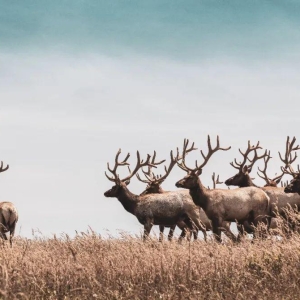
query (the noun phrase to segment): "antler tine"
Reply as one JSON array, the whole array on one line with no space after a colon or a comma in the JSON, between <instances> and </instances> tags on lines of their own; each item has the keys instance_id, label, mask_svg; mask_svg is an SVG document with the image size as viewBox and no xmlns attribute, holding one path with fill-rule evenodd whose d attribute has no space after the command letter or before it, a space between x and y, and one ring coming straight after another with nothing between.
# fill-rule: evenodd
<instances>
[{"instance_id":1,"label":"antler tine","mask_svg":"<svg viewBox=\"0 0 300 300\"><path fill-rule=\"evenodd\" d=\"M199 167L196 161L196 170L200 170L201 169L205 166L212 155L214 153L219 150L226 151L230 149L231 147L231 146L224 148L220 147L219 136L217 136L217 144L215 148L212 148L211 145L210 137L209 134L207 140L208 148L208 152L206 156L204 154L202 150L200 150L200 152L204 160L204 161Z\"/></svg>"},{"instance_id":2,"label":"antler tine","mask_svg":"<svg viewBox=\"0 0 300 300\"><path fill-rule=\"evenodd\" d=\"M268 163L270 159L271 158L273 157L270 156L270 152L271 151L267 152L267 149L266 151L262 157L259 158L262 158L263 156L264 160L264 168L262 171L258 166L258 170L259 172L257 172L258 176L266 181L266 183L270 185L270 180L267 175L266 172ZM255 157L257 157L257 154L255 150ZM260 172L264 175L263 176L258 173ZM253 160L254 162L254 157Z\"/></svg>"},{"instance_id":3,"label":"antler tine","mask_svg":"<svg viewBox=\"0 0 300 300\"><path fill-rule=\"evenodd\" d=\"M298 145L293 148L293 146L296 140L295 136L294 136L290 144L290 150L292 151L299 150L300 148L300 146Z\"/></svg>"},{"instance_id":4,"label":"antler tine","mask_svg":"<svg viewBox=\"0 0 300 300\"><path fill-rule=\"evenodd\" d=\"M187 148L189 141L188 139L184 139L183 150L182 155L178 160L182 159L180 164L177 160L177 165L183 170L187 172L192 172L196 170L197 169L192 169L186 166L185 161L186 154L191 151L196 149L198 149L193 147L194 145L194 143L193 143L191 148L187 150Z\"/></svg>"},{"instance_id":5,"label":"antler tine","mask_svg":"<svg viewBox=\"0 0 300 300\"><path fill-rule=\"evenodd\" d=\"M108 171L112 173L114 177L111 177L106 174L106 172L105 171L105 176L111 181L116 182L118 176L116 172L118 166L129 165L129 163L127 163L128 158L130 157L130 153L127 154L125 158L122 162L119 162L118 159L121 153L121 149L119 149L115 157L115 164L113 169L111 169L108 162L107 163L107 167Z\"/></svg>"},{"instance_id":6,"label":"antler tine","mask_svg":"<svg viewBox=\"0 0 300 300\"><path fill-rule=\"evenodd\" d=\"M9 169L9 165L7 165L4 169L3 166L3 161L1 161L0 172L3 172Z\"/></svg>"},{"instance_id":7,"label":"antler tine","mask_svg":"<svg viewBox=\"0 0 300 300\"><path fill-rule=\"evenodd\" d=\"M143 173L145 176L147 180L141 180L140 175L139 177L138 172L136 175L139 180L145 183L150 184L153 182L157 181L156 180L155 176L153 172L151 172L152 167L156 167L156 166L161 164L166 161L164 160L162 160L158 162L155 162L156 155L156 151L154 149L154 153L152 157L151 162L149 162L148 167L148 171L144 171L141 167Z\"/></svg>"},{"instance_id":8,"label":"antler tine","mask_svg":"<svg viewBox=\"0 0 300 300\"><path fill-rule=\"evenodd\" d=\"M217 175L217 180L215 177L215 173L214 171L212 177L213 185L213 189L216 189L216 185L218 184L222 184L224 182L220 182L219 179L219 175Z\"/></svg>"},{"instance_id":9,"label":"antler tine","mask_svg":"<svg viewBox=\"0 0 300 300\"><path fill-rule=\"evenodd\" d=\"M173 168L181 158L179 156L179 151L177 147L177 154L174 158L173 153L173 151L170 151L170 163L168 169L165 164L165 167L164 165L165 174L163 175L157 176L156 179L160 184L167 178ZM189 152L193 150L189 149ZM193 142L193 144L192 147L194 144Z\"/></svg>"},{"instance_id":10,"label":"antler tine","mask_svg":"<svg viewBox=\"0 0 300 300\"><path fill-rule=\"evenodd\" d=\"M150 165L151 166L156 168L156 165L152 165L149 161L151 157L148 153L147 156L147 158L145 162L144 161L140 159L140 154L138 150L137 153L137 161L136 165L134 169L128 176L121 180L123 182L124 182L130 179L136 174L138 170L144 166Z\"/></svg>"},{"instance_id":11,"label":"antler tine","mask_svg":"<svg viewBox=\"0 0 300 300\"><path fill-rule=\"evenodd\" d=\"M236 159L236 157L233 162L230 163L230 165L239 170L240 170L241 163L239 164ZM235 162L236 165L234 165Z\"/></svg>"},{"instance_id":12,"label":"antler tine","mask_svg":"<svg viewBox=\"0 0 300 300\"><path fill-rule=\"evenodd\" d=\"M110 181L115 182L116 182L117 177L117 174L115 178L113 178L107 175L106 171L105 170L105 175Z\"/></svg>"},{"instance_id":13,"label":"antler tine","mask_svg":"<svg viewBox=\"0 0 300 300\"><path fill-rule=\"evenodd\" d=\"M152 159L150 165L151 163L151 166L155 165L159 165L163 163L164 162L166 161L164 160L162 160L158 162L155 162L156 155L156 151L154 149L154 155L153 153Z\"/></svg>"},{"instance_id":14,"label":"antler tine","mask_svg":"<svg viewBox=\"0 0 300 300\"><path fill-rule=\"evenodd\" d=\"M138 180L144 183L149 184L150 181L142 179L139 174L140 173L136 173L136 176ZM145 175L145 176L147 179L149 178ZM142 171L144 172L143 169Z\"/></svg>"},{"instance_id":15,"label":"antler tine","mask_svg":"<svg viewBox=\"0 0 300 300\"><path fill-rule=\"evenodd\" d=\"M116 171L118 166L129 165L129 163L127 163L128 158L130 157L130 153L128 153L124 160L122 162L118 162L118 159L121 153L121 149L119 149L116 155L115 160L115 165L113 169L110 168L109 163L107 163L107 167L110 172L116 177L117 177Z\"/></svg>"},{"instance_id":16,"label":"antler tine","mask_svg":"<svg viewBox=\"0 0 300 300\"><path fill-rule=\"evenodd\" d=\"M296 139L294 136L290 143L290 138L291 137L287 136L286 145L286 149L284 157L284 159L280 152L278 152L279 154L280 160L284 163L284 167L280 168L283 172L283 174L288 174L293 176L294 177L295 177L297 173L294 171L291 165L297 158L298 157L296 151L293 157L292 151L295 151L300 149L300 145L294 146ZM283 170L284 168L285 172ZM289 169L289 171L286 170Z\"/></svg>"},{"instance_id":17,"label":"antler tine","mask_svg":"<svg viewBox=\"0 0 300 300\"><path fill-rule=\"evenodd\" d=\"M248 159L251 162L248 156L250 152L259 149L263 148L259 145L260 143L260 141L258 141L256 145L252 145L252 147L249 139L247 148L244 153L239 147L239 150L240 154L243 156L243 161L239 163L238 163L236 159L235 158L235 162L236 166L233 165L233 162L231 165L237 169L239 169L241 172L247 161ZM253 163L252 166L254 163L253 161Z\"/></svg>"},{"instance_id":18,"label":"antler tine","mask_svg":"<svg viewBox=\"0 0 300 300\"><path fill-rule=\"evenodd\" d=\"M289 142L289 136L287 137L286 146L286 150L284 158L282 158L282 156L280 152L278 152L279 154L279 156L282 162L285 163L285 167L286 166L293 163L296 159L297 158L297 154L296 152L293 158L292 151L300 150L300 146L298 145L294 147L294 144L296 140L296 139L294 136L291 142Z\"/></svg>"},{"instance_id":19,"label":"antler tine","mask_svg":"<svg viewBox=\"0 0 300 300\"><path fill-rule=\"evenodd\" d=\"M257 155L257 149L255 149L254 152L254 156L252 160L248 158L247 158L250 163L248 165L249 169L251 170L251 169L257 160L261 159L262 158L266 159L267 156L267 162L265 162L265 164L268 163L269 159L271 158L270 155L270 150L269 153L266 149L265 151L261 156Z\"/></svg>"},{"instance_id":20,"label":"antler tine","mask_svg":"<svg viewBox=\"0 0 300 300\"><path fill-rule=\"evenodd\" d=\"M290 176L295 177L297 174L297 172L294 172L292 168L290 167L292 166L287 166L289 167L284 168L286 167L281 167L282 172L285 174L292 175Z\"/></svg>"}]
</instances>

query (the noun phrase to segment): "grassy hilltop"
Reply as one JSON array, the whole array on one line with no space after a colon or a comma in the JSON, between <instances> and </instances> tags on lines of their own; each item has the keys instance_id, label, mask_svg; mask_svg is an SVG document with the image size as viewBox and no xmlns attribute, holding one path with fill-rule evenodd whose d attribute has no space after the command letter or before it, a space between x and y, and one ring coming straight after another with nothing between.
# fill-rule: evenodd
<instances>
[{"instance_id":1,"label":"grassy hilltop","mask_svg":"<svg viewBox=\"0 0 300 300\"><path fill-rule=\"evenodd\" d=\"M295 299L300 293L300 236L296 234L289 238L277 239L273 237L263 241L257 240L253 244L249 238L238 244L233 244L229 241L219 245L211 239L207 244L203 241L177 243L177 241L160 243L152 240L144 243L141 239L124 235L118 239L104 239L94 233L83 233L71 240L66 234L60 238L49 239L33 237L33 239L16 238L12 249L4 245L0 254L0 289L1 299L190 299Z\"/></svg>"}]
</instances>

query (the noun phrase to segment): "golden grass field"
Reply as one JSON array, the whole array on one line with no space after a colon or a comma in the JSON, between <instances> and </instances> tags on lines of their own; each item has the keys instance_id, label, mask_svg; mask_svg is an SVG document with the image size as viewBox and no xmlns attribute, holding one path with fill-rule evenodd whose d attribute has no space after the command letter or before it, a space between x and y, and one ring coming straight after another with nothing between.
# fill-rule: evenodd
<instances>
[{"instance_id":1,"label":"golden grass field","mask_svg":"<svg viewBox=\"0 0 300 300\"><path fill-rule=\"evenodd\" d=\"M139 238L124 235L119 238L103 238L90 230L88 233L81 233L71 240L66 234L58 238L43 238L35 236L31 239L15 238L13 248L9 247L7 242L3 247L0 256L0 291L1 299L297 299L300 294L300 235L294 234L288 238L278 239L274 237L253 242L249 238L236 245L227 240L222 244L218 244L212 239L206 243L201 240L194 242L184 241L180 244L176 239L172 242L151 240L144 242Z\"/></svg>"}]
</instances>

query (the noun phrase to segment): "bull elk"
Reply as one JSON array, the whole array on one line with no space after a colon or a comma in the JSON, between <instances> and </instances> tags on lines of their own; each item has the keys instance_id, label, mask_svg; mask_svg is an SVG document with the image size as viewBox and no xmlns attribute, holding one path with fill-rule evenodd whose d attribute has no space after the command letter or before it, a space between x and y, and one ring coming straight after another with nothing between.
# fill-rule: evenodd
<instances>
[{"instance_id":1,"label":"bull elk","mask_svg":"<svg viewBox=\"0 0 300 300\"><path fill-rule=\"evenodd\" d=\"M10 202L0 202L0 237L5 240L7 240L7 238L6 233L10 232L9 240L11 248L12 246L12 241L14 236L16 224L18 220L18 213L16 208L14 204ZM9 168L9 164L5 167L3 166L3 162L1 161L0 169L0 173L8 170Z\"/></svg>"},{"instance_id":2,"label":"bull elk","mask_svg":"<svg viewBox=\"0 0 300 300\"><path fill-rule=\"evenodd\" d=\"M212 148L210 140L210 136L208 136L207 145L208 143L208 153L206 156L201 149L201 154L204 160L202 164L199 166L196 160L196 167L192 169L186 165L185 159L186 149L188 145L188 140L184 140L182 159L181 163L177 165L188 174L176 183L176 187L180 187L188 189L195 204L201 207L212 222L213 232L217 241L221 242L221 238L220 236L222 223L226 221L231 222L237 222L238 225L242 225L246 221L250 224L253 229L255 237L255 227L261 222L268 224L269 218L269 198L264 191L255 187L248 187L240 189L228 190L220 189L208 190L202 183L199 176L202 174L202 170L209 160L212 154L220 150L227 151L232 147L222 148L220 147L219 136L217 136L217 146ZM233 240L237 240L234 236Z\"/></svg>"},{"instance_id":3,"label":"bull elk","mask_svg":"<svg viewBox=\"0 0 300 300\"><path fill-rule=\"evenodd\" d=\"M112 174L113 177L108 176L105 171L105 175L110 181L114 182L114 186L109 190L104 193L105 197L116 197L121 203L126 211L136 216L138 220L144 227L144 239L148 236L153 225L171 226L180 222L183 222L187 228L192 231L195 229L192 220L196 219L195 210L186 204L185 198L189 196L184 193L173 192L158 194L136 195L130 192L127 186L130 182L130 180L137 172L141 168L150 164L150 154L145 161L141 161L139 152L137 150L137 163L135 168L127 177L120 179L116 169L120 166L124 166L129 165L127 161L130 155L129 152L122 162L117 161L122 150L119 150L115 158L115 165L113 169L107 164L108 171ZM186 235L184 230L183 237Z\"/></svg>"},{"instance_id":4,"label":"bull elk","mask_svg":"<svg viewBox=\"0 0 300 300\"><path fill-rule=\"evenodd\" d=\"M151 165L148 166L148 170L147 172L141 169L146 179L142 179L138 173L136 175L139 181L147 184L146 188L140 195L154 194L159 193L159 194L168 193L168 191L164 191L161 187L161 185L168 176L175 165L180 158L178 148L177 149L177 154L174 158L173 151L170 152L170 162L168 168L164 166L165 171L165 175L155 175L152 170L152 165L156 166L166 161L164 160L159 162L155 162L156 154L155 150L151 161ZM185 204L188 206L192 206L191 209L195 209L195 215L196 219L192 220L194 224L198 224L198 226L195 225L196 229L193 231L194 239L197 239L198 229L202 231L204 235L204 239L206 240L206 232L205 227L203 223L200 219L200 213L199 208L195 205L191 199L184 197L183 201L190 200ZM180 238L186 234L184 233L187 229L186 224L181 221L178 223L167 227L171 227L170 228L168 236L168 240L171 241L173 237L176 225L181 229L181 233ZM163 233L166 226L163 225L159 225L160 233L159 240L162 241L163 237ZM190 149L187 149L187 153L195 149L193 144Z\"/></svg>"},{"instance_id":5,"label":"bull elk","mask_svg":"<svg viewBox=\"0 0 300 300\"><path fill-rule=\"evenodd\" d=\"M296 194L285 194L284 187L274 187L282 178L285 172L288 172L289 166L294 162L297 157L297 152L293 157L292 152L300 149L299 146L294 146L296 140L295 137L291 140L287 136L285 156L282 156L279 151L279 156L284 165L282 169L282 174L271 179L266 174L267 165L270 158L270 153L265 152L262 156L258 156L256 152L260 147L258 142L256 146L250 146L250 140L248 143L248 148L244 153L239 149L240 152L243 156L243 162L237 163L236 159L230 164L240 171L234 176L226 180L224 184L242 187L256 186L251 179L249 173L251 172L253 165L258 159L263 158L265 165L263 170L259 169L259 170L263 176L259 174L266 182L265 186L260 188L269 196L271 213L272 217L276 217L278 213L284 217L286 213L286 209L290 206L294 207L295 205L300 209L300 196ZM251 151L255 151L254 157L251 161L248 156ZM276 228L276 221L272 219L271 228ZM247 160L249 160L251 164L246 165Z\"/></svg>"},{"instance_id":6,"label":"bull elk","mask_svg":"<svg viewBox=\"0 0 300 300\"><path fill-rule=\"evenodd\" d=\"M0 205L0 233L1 237L5 240L7 240L7 238L6 233L10 232L9 241L12 248L12 241L14 236L16 224L18 220L18 213L16 208L14 204L10 202L1 202Z\"/></svg>"},{"instance_id":7,"label":"bull elk","mask_svg":"<svg viewBox=\"0 0 300 300\"><path fill-rule=\"evenodd\" d=\"M143 182L148 184L145 190L141 195L157 193L163 194L164 193L169 193L169 191L164 191L161 187L161 185L168 176L173 168L182 157L180 157L177 148L177 154L174 158L172 150L170 153L170 163L168 167L164 167L165 171L165 175L156 175L151 171L152 167L150 165L146 173L142 168L142 172L143 172L146 179L141 179L138 173L136 174L138 179ZM212 230L212 226L210 221L203 210L200 207L196 206L190 196L188 191L184 190L182 191L175 191L180 195L184 195L183 201L185 201L187 206L192 210L195 210L195 215L196 219L192 219L192 222L196 225L197 229L202 230L205 242L207 239L207 231ZM181 237L182 237L184 231L187 229L185 224L183 222L179 222L179 223L172 225L167 238L171 241L176 225L182 230ZM226 222L221 226L223 226L225 233L230 236L232 234L230 230L230 222ZM215 179L215 172L212 177L214 189L217 183L219 185L219 176ZM164 226L160 224L160 240L162 240L164 228ZM196 150L193 143L189 149L186 149L186 153ZM198 230L193 230L194 239L197 239ZM157 164L153 159L150 164ZM154 155L155 158L155 152Z\"/></svg>"}]
</instances>

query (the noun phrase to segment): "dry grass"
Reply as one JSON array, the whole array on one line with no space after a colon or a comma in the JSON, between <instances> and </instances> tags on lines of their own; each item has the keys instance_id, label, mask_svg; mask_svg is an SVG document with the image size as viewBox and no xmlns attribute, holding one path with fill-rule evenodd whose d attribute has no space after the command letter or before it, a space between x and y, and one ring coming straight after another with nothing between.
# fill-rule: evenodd
<instances>
[{"instance_id":1,"label":"dry grass","mask_svg":"<svg viewBox=\"0 0 300 300\"><path fill-rule=\"evenodd\" d=\"M235 245L228 241L224 244L218 244L212 241L206 243L202 241L187 243L149 241L145 243L137 238L125 236L119 239L104 239L93 233L79 235L72 240L65 236L58 238L46 239L34 237L30 239L17 238L12 249L5 245L0 254L0 289L1 299L246 299L295 299L300 293L300 236L296 233L288 239L277 240L273 238L262 241L258 240L253 243L249 239Z\"/></svg>"}]
</instances>

